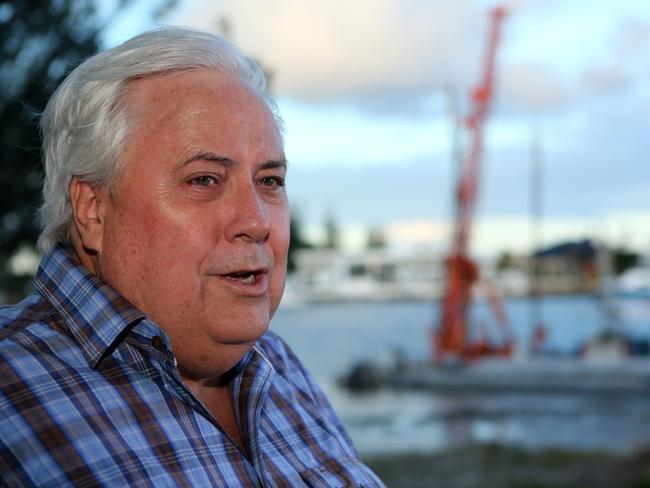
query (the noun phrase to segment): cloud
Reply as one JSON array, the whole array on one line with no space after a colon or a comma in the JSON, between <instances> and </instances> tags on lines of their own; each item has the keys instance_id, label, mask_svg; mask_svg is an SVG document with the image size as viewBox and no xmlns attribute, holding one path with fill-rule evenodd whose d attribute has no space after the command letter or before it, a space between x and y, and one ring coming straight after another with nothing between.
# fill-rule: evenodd
<instances>
[{"instance_id":1,"label":"cloud","mask_svg":"<svg viewBox=\"0 0 650 488\"><path fill-rule=\"evenodd\" d=\"M276 94L312 103L354 105L379 114L431 114L426 100L454 84L462 94L468 92L480 75L488 25L487 7L495 2L472 0L272 0L224 0L209 2L185 1L169 21L217 31L221 19L228 19L233 40L249 54L260 60L273 74L273 88ZM499 93L497 102L507 111L536 114L566 108L590 96L620 92L634 86L638 79L650 77L650 21L624 2L619 8L600 0L588 6L592 16L583 24L586 6L546 0L507 1L511 12L504 25L502 45L497 58Z\"/></svg>"},{"instance_id":2,"label":"cloud","mask_svg":"<svg viewBox=\"0 0 650 488\"><path fill-rule=\"evenodd\" d=\"M572 89L568 83L552 72L547 67L537 64L521 62L508 65L501 70L501 74L499 94L499 103L506 107L521 111L535 113L541 111L565 106L573 97Z\"/></svg>"},{"instance_id":3,"label":"cloud","mask_svg":"<svg viewBox=\"0 0 650 488\"><path fill-rule=\"evenodd\" d=\"M586 67L582 73L581 80L585 87L597 94L611 95L617 93L622 93L627 89L633 88L635 84L644 79L650 80L650 22L626 19L620 22L616 27L611 37L611 47L604 53L601 60Z\"/></svg>"},{"instance_id":4,"label":"cloud","mask_svg":"<svg viewBox=\"0 0 650 488\"><path fill-rule=\"evenodd\" d=\"M442 84L464 82L473 79L481 53L487 20L484 9L471 0L357 0L353 1L265 0L224 0L213 5L186 6L173 21L215 31L220 17L228 18L232 26L232 39L249 54L258 58L274 72L274 89L278 95L285 95L312 101L327 101L344 99L379 100L389 94L425 93Z\"/></svg>"},{"instance_id":5,"label":"cloud","mask_svg":"<svg viewBox=\"0 0 650 488\"><path fill-rule=\"evenodd\" d=\"M273 86L288 124L287 153L291 162L289 193L307 222L318 224L326 213L334 213L344 226L375 226L416 219L439 222L439 227L390 226L391 235L436 240L452 212L453 173L447 152L448 122L444 117L444 89L453 85L466 105L468 89L475 84L481 71L488 20L485 8L493 0L221 0L213 2L186 1L172 22L215 30L221 17L230 19L233 41L275 73ZM530 126L542 128L545 238L580 237L607 230L614 238L632 229L638 246L650 244L648 221L650 168L644 146L650 126L650 11L643 3L605 0L542 0L520 3L506 21L497 61L495 109L486 126L484 160L475 231L478 248L505 248L509 242L528 244ZM604 218L605 212L624 216L639 209L644 218ZM429 125L416 118L404 120L401 115L424 114ZM289 103L310 114L297 114Z\"/></svg>"},{"instance_id":6,"label":"cloud","mask_svg":"<svg viewBox=\"0 0 650 488\"><path fill-rule=\"evenodd\" d=\"M615 42L616 54L624 58L628 58L631 56L636 56L640 54L645 55L650 48L650 22L636 19L632 20L631 19L623 22L617 32Z\"/></svg>"},{"instance_id":7,"label":"cloud","mask_svg":"<svg viewBox=\"0 0 650 488\"><path fill-rule=\"evenodd\" d=\"M596 65L588 67L582 74L582 81L587 88L589 88L599 94L611 94L623 92L633 81L626 71L625 67L618 63L606 65Z\"/></svg>"}]
</instances>

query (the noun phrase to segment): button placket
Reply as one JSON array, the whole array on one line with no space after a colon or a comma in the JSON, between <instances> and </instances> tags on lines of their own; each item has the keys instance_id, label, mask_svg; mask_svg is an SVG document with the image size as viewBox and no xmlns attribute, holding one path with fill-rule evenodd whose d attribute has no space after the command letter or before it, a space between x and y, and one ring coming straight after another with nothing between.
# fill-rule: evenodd
<instances>
[{"instance_id":1,"label":"button placket","mask_svg":"<svg viewBox=\"0 0 650 488\"><path fill-rule=\"evenodd\" d=\"M152 346L157 350L161 352L164 352L165 346L164 341L161 336L157 335L156 335L152 337L151 342Z\"/></svg>"}]
</instances>

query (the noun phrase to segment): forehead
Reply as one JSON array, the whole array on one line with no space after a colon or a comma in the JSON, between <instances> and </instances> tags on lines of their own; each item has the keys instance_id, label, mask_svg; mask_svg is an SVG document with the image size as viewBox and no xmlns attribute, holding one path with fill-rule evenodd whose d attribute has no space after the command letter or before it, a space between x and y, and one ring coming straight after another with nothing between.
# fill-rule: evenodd
<instances>
[{"instance_id":1,"label":"forehead","mask_svg":"<svg viewBox=\"0 0 650 488\"><path fill-rule=\"evenodd\" d=\"M136 136L132 140L155 135L160 139L166 137L178 142L189 144L203 138L214 142L249 143L282 146L281 136L275 117L257 90L236 76L210 69L199 69L186 71L173 72L132 81L125 96L129 115L130 134Z\"/></svg>"}]
</instances>

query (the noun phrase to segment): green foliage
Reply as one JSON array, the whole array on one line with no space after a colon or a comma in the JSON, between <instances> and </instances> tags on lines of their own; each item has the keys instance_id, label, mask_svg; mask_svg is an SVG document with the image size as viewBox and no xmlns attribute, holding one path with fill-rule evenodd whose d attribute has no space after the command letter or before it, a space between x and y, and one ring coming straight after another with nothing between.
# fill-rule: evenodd
<instances>
[{"instance_id":1,"label":"green foliage","mask_svg":"<svg viewBox=\"0 0 650 488\"><path fill-rule=\"evenodd\" d=\"M383 231L379 228L371 228L368 232L366 244L366 249L382 249L386 247L386 237Z\"/></svg>"},{"instance_id":2,"label":"green foliage","mask_svg":"<svg viewBox=\"0 0 650 488\"><path fill-rule=\"evenodd\" d=\"M631 486L631 488L650 488L650 475L642 475L642 476L635 480Z\"/></svg>"},{"instance_id":3,"label":"green foliage","mask_svg":"<svg viewBox=\"0 0 650 488\"><path fill-rule=\"evenodd\" d=\"M292 272L296 270L295 251L301 249L305 249L312 248L311 244L304 238L303 232L302 221L296 212L292 210L291 215L290 242L288 260L288 271Z\"/></svg>"},{"instance_id":4,"label":"green foliage","mask_svg":"<svg viewBox=\"0 0 650 488\"><path fill-rule=\"evenodd\" d=\"M95 16L95 3L88 0L65 1L21 0L0 4L0 88L2 95L0 99L0 153L2 157L2 178L0 182L0 263L4 269L7 259L13 255L20 245L33 244L38 235L34 215L40 203L40 193L43 172L40 159L40 137L38 127L38 114L44 107L52 92L72 66L97 50L97 36L99 29Z\"/></svg>"},{"instance_id":5,"label":"green foliage","mask_svg":"<svg viewBox=\"0 0 650 488\"><path fill-rule=\"evenodd\" d=\"M613 266L615 274L619 275L624 272L628 269L635 266L639 263L640 258L639 254L622 247L618 247L612 251Z\"/></svg>"},{"instance_id":6,"label":"green foliage","mask_svg":"<svg viewBox=\"0 0 650 488\"><path fill-rule=\"evenodd\" d=\"M38 117L52 93L69 70L81 60L96 52L100 27L95 11L95 2L90 0L16 0L12 2L0 2L0 147L2 179L0 179L0 281L3 289L12 299L19 298L30 280L30 276L11 276L7 268L8 261L20 247L33 247L39 233L35 217L39 205L43 175Z\"/></svg>"},{"instance_id":7,"label":"green foliage","mask_svg":"<svg viewBox=\"0 0 650 488\"><path fill-rule=\"evenodd\" d=\"M38 233L35 216L40 203L43 172L41 161L41 143L38 125L39 116L54 90L71 69L98 50L99 38L105 22L126 5L127 0L116 0L111 3L98 0L14 0L6 3L0 0L0 162L2 174L0 181L0 286L11 293L10 287L20 286L15 283L16 277L8 276L7 263L20 247L34 246ZM159 0L161 14L174 3L169 0Z\"/></svg>"},{"instance_id":8,"label":"green foliage","mask_svg":"<svg viewBox=\"0 0 650 488\"><path fill-rule=\"evenodd\" d=\"M340 245L340 236L339 227L333 215L328 215L325 220L324 226L325 228L325 242L324 247L327 249L339 249Z\"/></svg>"},{"instance_id":9,"label":"green foliage","mask_svg":"<svg viewBox=\"0 0 650 488\"><path fill-rule=\"evenodd\" d=\"M500 254L497 260L497 270L501 271L512 268L514 264L512 253L505 251Z\"/></svg>"},{"instance_id":10,"label":"green foliage","mask_svg":"<svg viewBox=\"0 0 650 488\"><path fill-rule=\"evenodd\" d=\"M562 449L529 449L516 446L489 443L464 446L437 453L406 453L382 455L364 460L385 483L393 488L428 488L434 486L449 488L589 488L650 488L650 450L647 448L628 454Z\"/></svg>"}]
</instances>

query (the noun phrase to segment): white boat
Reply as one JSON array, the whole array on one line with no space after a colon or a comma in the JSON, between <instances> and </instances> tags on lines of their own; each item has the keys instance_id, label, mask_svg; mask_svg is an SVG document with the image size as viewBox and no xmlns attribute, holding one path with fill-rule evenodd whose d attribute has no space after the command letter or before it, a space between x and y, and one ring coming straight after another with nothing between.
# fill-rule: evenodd
<instances>
[{"instance_id":1,"label":"white boat","mask_svg":"<svg viewBox=\"0 0 650 488\"><path fill-rule=\"evenodd\" d=\"M616 286L616 294L621 297L645 298L650 299L650 266L641 266L628 269L618 278Z\"/></svg>"}]
</instances>

